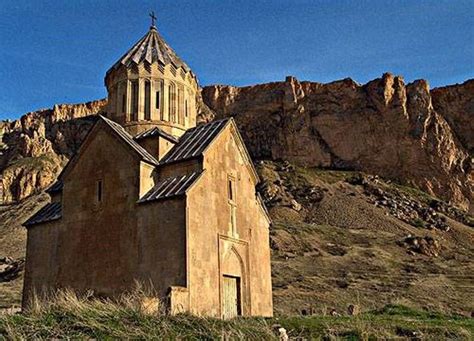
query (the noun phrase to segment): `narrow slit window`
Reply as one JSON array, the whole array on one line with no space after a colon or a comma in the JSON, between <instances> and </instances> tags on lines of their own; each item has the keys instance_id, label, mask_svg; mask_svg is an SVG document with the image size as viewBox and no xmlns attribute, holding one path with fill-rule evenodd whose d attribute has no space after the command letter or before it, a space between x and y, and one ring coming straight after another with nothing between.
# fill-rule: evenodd
<instances>
[{"instance_id":1,"label":"narrow slit window","mask_svg":"<svg viewBox=\"0 0 474 341\"><path fill-rule=\"evenodd\" d=\"M145 84L145 120L151 120L151 110L150 106L151 88L150 81L146 81Z\"/></svg>"},{"instance_id":2,"label":"narrow slit window","mask_svg":"<svg viewBox=\"0 0 474 341\"><path fill-rule=\"evenodd\" d=\"M172 89L171 85L169 85L168 90L168 110L169 120L171 120L172 106Z\"/></svg>"},{"instance_id":3,"label":"narrow slit window","mask_svg":"<svg viewBox=\"0 0 474 341\"><path fill-rule=\"evenodd\" d=\"M132 81L131 84L132 87L131 92L132 97L131 100L132 112L133 120L137 120L138 118L138 102L139 90L139 86L138 81Z\"/></svg>"},{"instance_id":4,"label":"narrow slit window","mask_svg":"<svg viewBox=\"0 0 474 341\"><path fill-rule=\"evenodd\" d=\"M122 113L125 113L126 111L126 95L124 94L122 94Z\"/></svg>"},{"instance_id":5,"label":"narrow slit window","mask_svg":"<svg viewBox=\"0 0 474 341\"><path fill-rule=\"evenodd\" d=\"M156 96L155 107L156 109L160 109L160 91L156 91Z\"/></svg>"},{"instance_id":6,"label":"narrow slit window","mask_svg":"<svg viewBox=\"0 0 474 341\"><path fill-rule=\"evenodd\" d=\"M228 181L228 196L229 214L230 212L229 219L230 229L232 236L236 237L237 233L237 223L236 225L237 215L236 193L235 184L235 179L231 176L229 174Z\"/></svg>"},{"instance_id":7,"label":"narrow slit window","mask_svg":"<svg viewBox=\"0 0 474 341\"><path fill-rule=\"evenodd\" d=\"M96 198L98 203L101 203L103 200L103 182L102 180L98 180L96 184Z\"/></svg>"},{"instance_id":8,"label":"narrow slit window","mask_svg":"<svg viewBox=\"0 0 474 341\"><path fill-rule=\"evenodd\" d=\"M228 182L228 190L229 200L233 201L235 200L235 196L233 183L232 179L229 179Z\"/></svg>"}]
</instances>

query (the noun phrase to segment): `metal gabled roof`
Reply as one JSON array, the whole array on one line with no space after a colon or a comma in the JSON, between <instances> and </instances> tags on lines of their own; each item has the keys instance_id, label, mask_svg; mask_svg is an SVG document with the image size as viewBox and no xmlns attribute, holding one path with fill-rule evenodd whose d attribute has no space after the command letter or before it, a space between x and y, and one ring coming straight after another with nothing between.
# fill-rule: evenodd
<instances>
[{"instance_id":1,"label":"metal gabled roof","mask_svg":"<svg viewBox=\"0 0 474 341\"><path fill-rule=\"evenodd\" d=\"M163 158L160 162L160 164L165 164L184 160L194 158L201 155L207 147L227 124L231 120L227 117L226 119L215 121L195 127L186 131L184 135L179 138L179 143L172 148Z\"/></svg>"},{"instance_id":2,"label":"metal gabled roof","mask_svg":"<svg viewBox=\"0 0 474 341\"><path fill-rule=\"evenodd\" d=\"M171 64L178 69L182 67L185 72L192 71L189 67L166 42L157 30L155 26L151 26L149 31L108 70L107 74L121 66L130 67L145 62L151 64L155 62L159 62L164 65Z\"/></svg>"},{"instance_id":3,"label":"metal gabled roof","mask_svg":"<svg viewBox=\"0 0 474 341\"><path fill-rule=\"evenodd\" d=\"M187 190L199 177L202 173L202 171L197 172L193 172L189 174L182 175L171 177L161 180L149 191L137 202L142 203L179 196L184 194Z\"/></svg>"},{"instance_id":4,"label":"metal gabled roof","mask_svg":"<svg viewBox=\"0 0 474 341\"><path fill-rule=\"evenodd\" d=\"M176 144L176 143L180 142L178 138L172 135L167 133L161 129L157 127L154 127L141 133L135 136L133 139L137 141L145 138L157 136L160 136Z\"/></svg>"},{"instance_id":5,"label":"metal gabled roof","mask_svg":"<svg viewBox=\"0 0 474 341\"><path fill-rule=\"evenodd\" d=\"M42 223L44 223L60 219L62 216L62 211L61 204L57 202L53 202L48 204L42 208L35 214L30 218L23 224L26 227Z\"/></svg>"},{"instance_id":6,"label":"metal gabled roof","mask_svg":"<svg viewBox=\"0 0 474 341\"><path fill-rule=\"evenodd\" d=\"M46 193L52 194L54 193L61 192L63 188L63 182L61 180L57 180L56 182L47 189L46 188Z\"/></svg>"},{"instance_id":7,"label":"metal gabled roof","mask_svg":"<svg viewBox=\"0 0 474 341\"><path fill-rule=\"evenodd\" d=\"M135 141L131 135L127 133L123 127L119 124L101 115L98 116L121 137L121 139L125 142L131 147L141 156L143 160L155 165L158 165L159 161Z\"/></svg>"}]
</instances>

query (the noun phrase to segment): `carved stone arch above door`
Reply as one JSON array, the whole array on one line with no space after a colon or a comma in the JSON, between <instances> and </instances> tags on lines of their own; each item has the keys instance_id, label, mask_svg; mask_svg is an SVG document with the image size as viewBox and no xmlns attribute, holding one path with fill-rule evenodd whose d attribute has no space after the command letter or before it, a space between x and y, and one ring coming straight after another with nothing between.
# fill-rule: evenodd
<instances>
[{"instance_id":1,"label":"carved stone arch above door","mask_svg":"<svg viewBox=\"0 0 474 341\"><path fill-rule=\"evenodd\" d=\"M221 317L226 318L233 317L229 307L229 302L233 300L228 296L236 294L237 310L237 315L248 315L250 312L250 305L249 284L248 275L249 271L248 266L248 242L222 235L219 236L220 282L220 287ZM233 285L235 289L231 288Z\"/></svg>"},{"instance_id":2,"label":"carved stone arch above door","mask_svg":"<svg viewBox=\"0 0 474 341\"><path fill-rule=\"evenodd\" d=\"M224 258L222 262L221 269L222 273L227 275L239 277L244 277L245 271L245 265L239 253L233 245L227 252L224 252Z\"/></svg>"}]
</instances>

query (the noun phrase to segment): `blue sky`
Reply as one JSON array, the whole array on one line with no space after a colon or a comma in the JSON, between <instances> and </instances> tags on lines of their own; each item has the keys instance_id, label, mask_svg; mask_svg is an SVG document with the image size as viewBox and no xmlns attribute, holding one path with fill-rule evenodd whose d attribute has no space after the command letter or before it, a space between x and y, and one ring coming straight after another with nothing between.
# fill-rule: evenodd
<instances>
[{"instance_id":1,"label":"blue sky","mask_svg":"<svg viewBox=\"0 0 474 341\"><path fill-rule=\"evenodd\" d=\"M474 0L446 0L421 1L355 0L192 0L188 1L172 0L147 1L137 0L16 0L2 0L0 6L0 119L15 118L28 111L50 107L57 103L76 103L106 97L103 76L111 65L149 29L148 11L154 10L158 17L157 27L167 41L198 75L201 85L218 84L247 85L272 81L281 81L289 74L303 80L326 82L349 77L363 84L387 71L404 76L407 82L421 78L427 79L433 87L462 82L474 76Z\"/></svg>"}]
</instances>

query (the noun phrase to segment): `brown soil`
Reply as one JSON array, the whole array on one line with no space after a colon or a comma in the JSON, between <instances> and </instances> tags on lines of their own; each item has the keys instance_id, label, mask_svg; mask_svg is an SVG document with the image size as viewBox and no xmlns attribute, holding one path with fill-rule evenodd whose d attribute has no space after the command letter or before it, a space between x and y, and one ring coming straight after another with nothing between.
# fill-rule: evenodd
<instances>
[{"instance_id":1,"label":"brown soil","mask_svg":"<svg viewBox=\"0 0 474 341\"><path fill-rule=\"evenodd\" d=\"M282 163L260 162L257 168L264 183L260 190L267 203L273 222L271 229L272 263L275 313L280 314L300 314L303 310L326 314L333 310L341 314L346 312L349 305L356 305L363 311L381 307L390 303L402 304L418 308L470 315L474 308L472 297L474 293L474 228L445 216L449 231L413 226L399 219L386 207L376 206L363 185L351 183L355 173L301 168ZM0 257L24 258L27 231L20 224L44 204L48 199L47 195L41 194L14 205L0 207ZM22 276L14 280L0 283L0 308L20 304ZM376 180L370 186L392 191L424 206L430 200L429 196L416 190L401 187L392 183ZM409 243L417 238L433 238L440 247L425 254ZM273 197L268 194L273 189Z\"/></svg>"}]
</instances>

